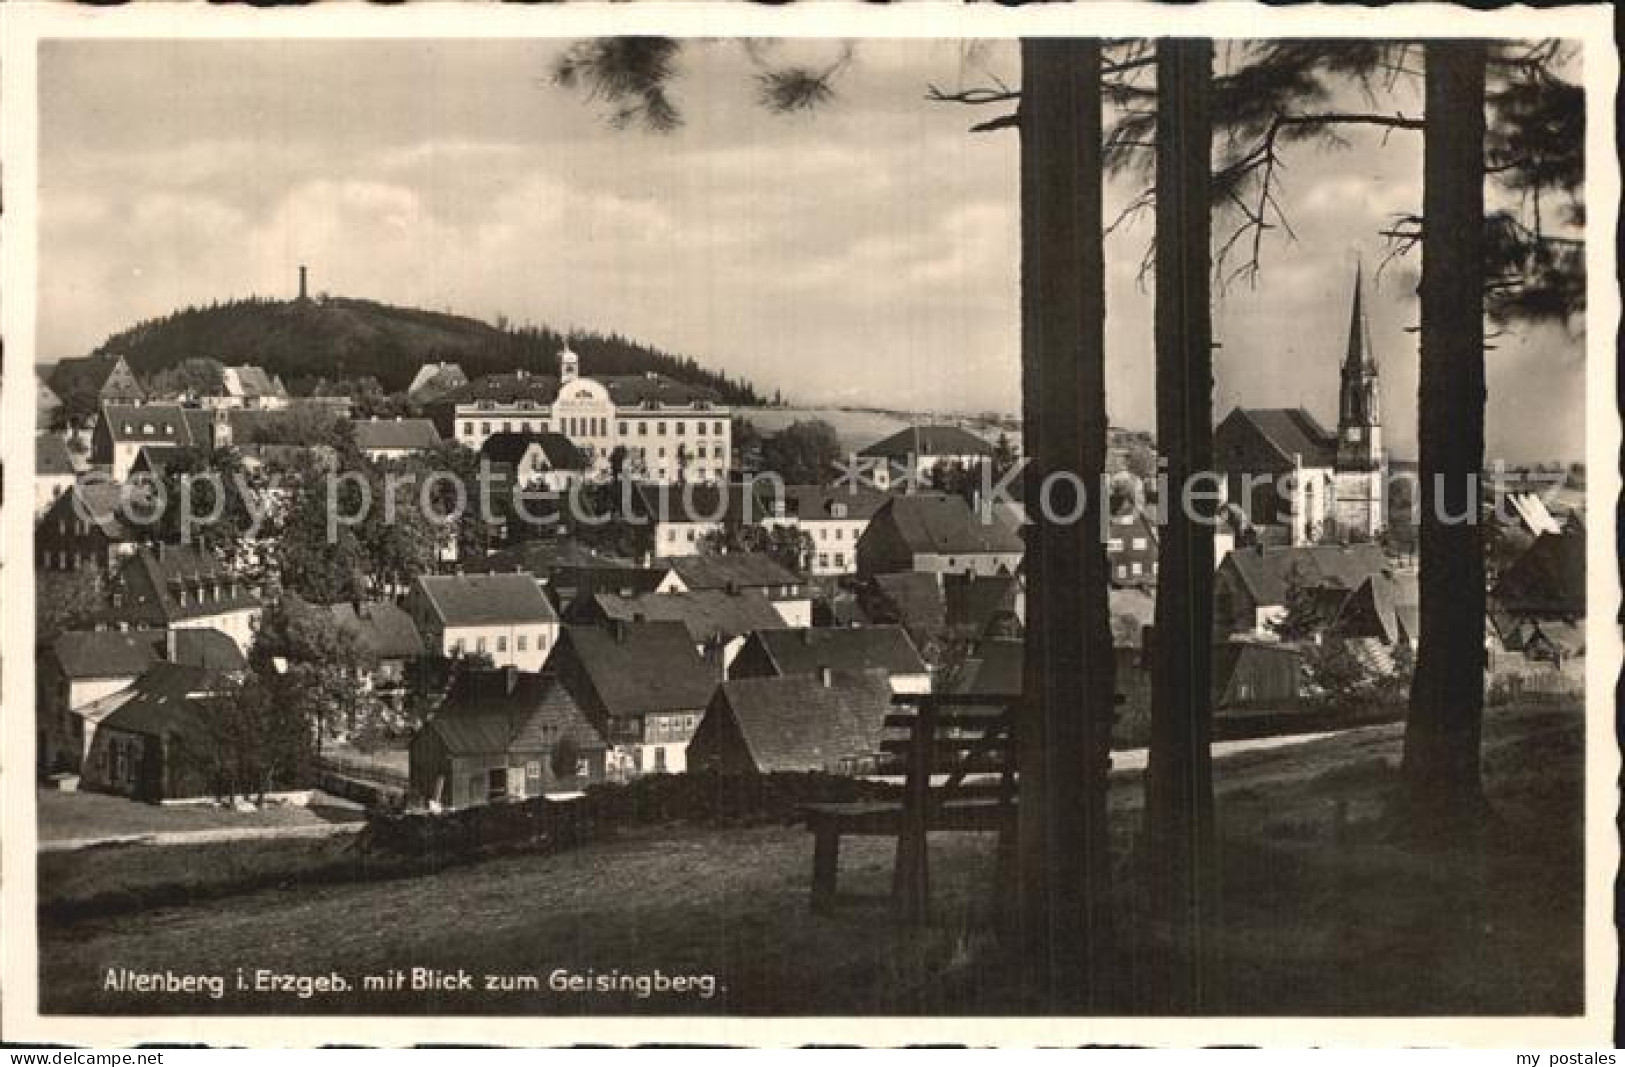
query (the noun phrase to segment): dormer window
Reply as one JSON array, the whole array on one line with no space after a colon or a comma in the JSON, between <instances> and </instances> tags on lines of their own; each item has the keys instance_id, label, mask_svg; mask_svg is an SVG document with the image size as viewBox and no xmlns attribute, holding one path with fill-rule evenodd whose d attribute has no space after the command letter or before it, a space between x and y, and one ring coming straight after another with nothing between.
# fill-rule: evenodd
<instances>
[{"instance_id":1,"label":"dormer window","mask_svg":"<svg viewBox=\"0 0 1625 1067\"><path fill-rule=\"evenodd\" d=\"M843 503L833 503L831 509L832 518L843 519L847 516L847 506Z\"/></svg>"}]
</instances>

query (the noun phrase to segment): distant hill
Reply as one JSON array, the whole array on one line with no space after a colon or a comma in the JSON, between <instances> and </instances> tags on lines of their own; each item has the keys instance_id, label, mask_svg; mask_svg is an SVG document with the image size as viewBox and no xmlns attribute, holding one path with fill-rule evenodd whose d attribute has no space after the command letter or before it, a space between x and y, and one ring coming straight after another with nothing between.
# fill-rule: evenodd
<instances>
[{"instance_id":1,"label":"distant hill","mask_svg":"<svg viewBox=\"0 0 1625 1067\"><path fill-rule=\"evenodd\" d=\"M584 375L661 373L687 383L709 387L730 404L762 403L750 382L699 366L692 358L674 355L617 335L581 332L564 335L548 327L501 328L472 318L349 298L330 297L310 300L278 300L255 298L190 308L138 324L106 339L95 354L121 354L142 378L192 357L212 358L229 365L256 364L281 377L293 394L306 394L319 379L375 377L387 392L405 390L422 363L435 360L458 361L470 377L522 368L532 372L557 374L557 352L567 342L581 356Z\"/></svg>"}]
</instances>

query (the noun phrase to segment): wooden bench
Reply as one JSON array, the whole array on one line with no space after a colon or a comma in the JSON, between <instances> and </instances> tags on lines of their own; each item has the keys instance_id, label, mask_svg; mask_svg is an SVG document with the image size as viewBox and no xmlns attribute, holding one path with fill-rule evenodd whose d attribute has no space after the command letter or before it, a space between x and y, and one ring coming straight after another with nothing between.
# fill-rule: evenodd
<instances>
[{"instance_id":1,"label":"wooden bench","mask_svg":"<svg viewBox=\"0 0 1625 1067\"><path fill-rule=\"evenodd\" d=\"M903 783L897 799L804 805L801 812L815 838L811 898L813 911L829 911L836 898L841 837L846 836L881 836L898 838L892 892L895 912L905 922L921 922L927 917L929 900L928 833L935 831L999 832L998 877L1001 886L1012 871L1016 832L1016 744L1014 707L984 694L894 695L897 710L887 715L881 746L884 768L902 771Z\"/></svg>"}]
</instances>

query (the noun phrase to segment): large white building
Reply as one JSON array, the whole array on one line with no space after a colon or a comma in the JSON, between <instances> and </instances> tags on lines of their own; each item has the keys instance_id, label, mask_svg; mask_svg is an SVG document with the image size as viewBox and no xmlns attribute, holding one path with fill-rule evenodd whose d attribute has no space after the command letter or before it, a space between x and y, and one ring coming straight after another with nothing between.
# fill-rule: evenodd
<instances>
[{"instance_id":1,"label":"large white building","mask_svg":"<svg viewBox=\"0 0 1625 1067\"><path fill-rule=\"evenodd\" d=\"M610 474L611 457L617 447L625 448L623 473L628 477L657 482L717 482L725 480L731 465L731 413L710 391L656 374L582 377L578 355L566 348L560 355L559 379L522 372L484 377L456 395L453 401L453 434L460 443L477 450L496 433L561 433L575 443L589 459L589 477L603 478Z\"/></svg>"}]
</instances>

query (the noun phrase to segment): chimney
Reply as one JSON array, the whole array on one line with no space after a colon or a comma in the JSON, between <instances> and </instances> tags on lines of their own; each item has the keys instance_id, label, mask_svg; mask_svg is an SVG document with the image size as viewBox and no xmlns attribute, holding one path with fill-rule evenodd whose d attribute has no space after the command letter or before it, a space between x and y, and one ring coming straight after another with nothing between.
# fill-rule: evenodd
<instances>
[{"instance_id":1,"label":"chimney","mask_svg":"<svg viewBox=\"0 0 1625 1067\"><path fill-rule=\"evenodd\" d=\"M307 288L307 267L302 264L299 267L299 298L301 301L308 299Z\"/></svg>"},{"instance_id":2,"label":"chimney","mask_svg":"<svg viewBox=\"0 0 1625 1067\"><path fill-rule=\"evenodd\" d=\"M818 668L818 677L820 686L825 689L831 688L833 679L833 673L831 668L827 665L821 665Z\"/></svg>"}]
</instances>

